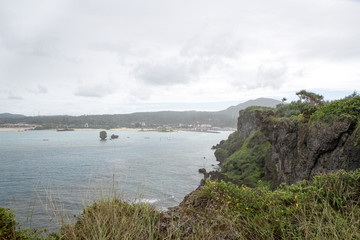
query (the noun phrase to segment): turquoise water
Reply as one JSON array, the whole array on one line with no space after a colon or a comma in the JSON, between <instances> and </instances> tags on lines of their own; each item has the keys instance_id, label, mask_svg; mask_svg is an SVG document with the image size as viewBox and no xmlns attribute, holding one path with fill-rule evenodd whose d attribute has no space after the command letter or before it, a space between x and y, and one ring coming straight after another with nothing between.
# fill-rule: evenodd
<instances>
[{"instance_id":1,"label":"turquoise water","mask_svg":"<svg viewBox=\"0 0 360 240\"><path fill-rule=\"evenodd\" d=\"M9 207L14 210L20 223L25 226L56 228L57 220L54 216L54 209L71 216L80 214L86 201L99 199L102 193L114 188L127 200L134 200L141 195L142 200L153 204L159 209L165 209L176 205L181 202L184 196L197 188L202 177L198 172L199 168L213 169L217 164L211 147L227 137L231 132L222 132L217 134L193 132L174 132L170 133L111 130L107 131L108 135L115 134L119 135L119 139L103 141L99 140L99 131L93 130L66 132L57 132L52 129L42 131L27 131L23 132L9 131L0 132L0 206Z\"/></svg>"}]
</instances>

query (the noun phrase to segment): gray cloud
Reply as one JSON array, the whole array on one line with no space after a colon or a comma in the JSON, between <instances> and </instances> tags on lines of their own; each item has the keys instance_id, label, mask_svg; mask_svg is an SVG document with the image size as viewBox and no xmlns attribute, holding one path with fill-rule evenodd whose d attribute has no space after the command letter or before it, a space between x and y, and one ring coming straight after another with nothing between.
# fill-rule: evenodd
<instances>
[{"instance_id":1,"label":"gray cloud","mask_svg":"<svg viewBox=\"0 0 360 240\"><path fill-rule=\"evenodd\" d=\"M314 38L310 38L305 41L299 42L297 46L301 50L298 55L307 59L321 58L322 59L338 60L340 59L345 60L358 59L360 55L360 28L357 32L342 34L325 33L320 36L316 36L316 41ZM360 16L358 20L360 22ZM348 37L344 37L345 34Z\"/></svg>"},{"instance_id":2,"label":"gray cloud","mask_svg":"<svg viewBox=\"0 0 360 240\"><path fill-rule=\"evenodd\" d=\"M95 98L102 98L106 96L107 95L113 94L116 90L116 88L112 87L109 85L103 85L97 84L95 85L84 85L78 86L78 87L75 93L76 96L88 97Z\"/></svg>"},{"instance_id":3,"label":"gray cloud","mask_svg":"<svg viewBox=\"0 0 360 240\"><path fill-rule=\"evenodd\" d=\"M159 62L144 62L137 65L134 70L133 74L135 78L141 80L146 83L152 85L168 85L185 84L198 79L202 73L205 73L214 63L214 61L191 60L187 60L175 58L170 58Z\"/></svg>"},{"instance_id":4,"label":"gray cloud","mask_svg":"<svg viewBox=\"0 0 360 240\"><path fill-rule=\"evenodd\" d=\"M27 89L27 91L35 94L44 94L48 92L47 88L45 86L38 84L37 87L37 89Z\"/></svg>"},{"instance_id":5,"label":"gray cloud","mask_svg":"<svg viewBox=\"0 0 360 240\"><path fill-rule=\"evenodd\" d=\"M219 22L215 23L209 22L203 26L200 32L199 32L187 42L187 44L183 47L180 55L190 57L192 56L212 58L214 57L219 58L237 58L242 49L242 41L238 39L235 36L232 29L227 30L232 24L228 22L224 23Z\"/></svg>"},{"instance_id":6,"label":"gray cloud","mask_svg":"<svg viewBox=\"0 0 360 240\"><path fill-rule=\"evenodd\" d=\"M269 63L264 63L260 65L258 69L257 82L257 87L271 87L275 89L279 88L281 86L285 79L285 75L287 71L287 69L286 65L282 62L267 62Z\"/></svg>"},{"instance_id":7,"label":"gray cloud","mask_svg":"<svg viewBox=\"0 0 360 240\"><path fill-rule=\"evenodd\" d=\"M150 54L151 50L144 48L138 47L131 43L127 42L116 43L108 42L98 42L91 44L92 48L97 51L114 52L115 52L122 56L145 56Z\"/></svg>"},{"instance_id":8,"label":"gray cloud","mask_svg":"<svg viewBox=\"0 0 360 240\"><path fill-rule=\"evenodd\" d=\"M9 94L8 97L9 100L23 100L24 98L20 96L12 95L14 94Z\"/></svg>"},{"instance_id":9,"label":"gray cloud","mask_svg":"<svg viewBox=\"0 0 360 240\"><path fill-rule=\"evenodd\" d=\"M230 83L235 87L242 90L250 90L266 88L278 89L282 86L286 79L287 73L287 67L285 63L276 61L269 62L263 63L257 68L257 72L252 69L240 71L233 72L229 74L231 79Z\"/></svg>"}]
</instances>

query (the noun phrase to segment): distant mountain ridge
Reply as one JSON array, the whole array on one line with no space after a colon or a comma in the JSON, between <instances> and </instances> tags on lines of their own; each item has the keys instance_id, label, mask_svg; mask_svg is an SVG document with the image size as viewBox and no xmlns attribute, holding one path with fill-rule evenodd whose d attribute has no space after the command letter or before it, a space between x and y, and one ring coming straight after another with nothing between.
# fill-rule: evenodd
<instances>
[{"instance_id":1,"label":"distant mountain ridge","mask_svg":"<svg viewBox=\"0 0 360 240\"><path fill-rule=\"evenodd\" d=\"M235 106L231 106L228 108L224 110L218 111L220 113L231 116L231 117L235 117L237 118L239 114L239 111L247 108L248 107L252 106L271 107L277 107L275 106L281 103L281 101L275 99L269 98L256 98L258 99L250 100L246 101Z\"/></svg>"},{"instance_id":2,"label":"distant mountain ridge","mask_svg":"<svg viewBox=\"0 0 360 240\"><path fill-rule=\"evenodd\" d=\"M270 98L259 98L254 100L250 100L245 102L220 111L170 111L148 112L139 112L128 114L115 114L93 115L71 116L66 115L48 116L43 116L27 117L23 115L6 113L0 114L0 123L28 123L41 125L47 128L68 127L74 128L87 126L93 128L107 128L130 127L149 127L154 128L160 126L171 126L173 127L186 126L198 124L206 124L218 127L230 127L235 128L237 123L237 119L239 115L239 111L250 106L257 106L274 107L281 102Z\"/></svg>"},{"instance_id":3,"label":"distant mountain ridge","mask_svg":"<svg viewBox=\"0 0 360 240\"><path fill-rule=\"evenodd\" d=\"M0 118L23 118L26 116L24 115L18 114L4 113L0 113Z\"/></svg>"}]
</instances>

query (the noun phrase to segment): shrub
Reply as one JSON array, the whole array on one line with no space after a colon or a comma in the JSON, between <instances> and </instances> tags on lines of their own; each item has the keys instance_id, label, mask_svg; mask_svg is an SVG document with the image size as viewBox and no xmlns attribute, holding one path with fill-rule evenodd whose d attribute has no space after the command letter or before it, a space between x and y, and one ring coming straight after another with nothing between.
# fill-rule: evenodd
<instances>
[{"instance_id":1,"label":"shrub","mask_svg":"<svg viewBox=\"0 0 360 240\"><path fill-rule=\"evenodd\" d=\"M15 219L15 215L13 212L6 208L0 207L0 239L4 240L11 239L23 240L32 239L41 239L40 234L46 230L39 231L38 229L31 230L29 229L22 229L20 228L18 223Z\"/></svg>"},{"instance_id":2,"label":"shrub","mask_svg":"<svg viewBox=\"0 0 360 240\"><path fill-rule=\"evenodd\" d=\"M345 98L340 100L334 101L320 108L312 115L311 119L312 123L320 120L329 123L333 121L340 121L346 118L350 119L351 120L356 124L357 123L359 118L360 118L360 96L354 96L356 97L349 98Z\"/></svg>"},{"instance_id":3,"label":"shrub","mask_svg":"<svg viewBox=\"0 0 360 240\"><path fill-rule=\"evenodd\" d=\"M276 191L269 191L268 187L261 184L256 188L250 188L246 186L239 187L231 183L207 181L202 191L206 193L202 196L208 196L208 201L209 205L214 205L211 209L223 209L226 205L227 211L219 211L213 214L220 214L224 218L231 219L235 223L236 229L242 233L243 239L356 239L360 239L360 170L353 172L340 171L329 175L315 175L311 181L302 181L296 184L290 185L282 184Z\"/></svg>"}]
</instances>

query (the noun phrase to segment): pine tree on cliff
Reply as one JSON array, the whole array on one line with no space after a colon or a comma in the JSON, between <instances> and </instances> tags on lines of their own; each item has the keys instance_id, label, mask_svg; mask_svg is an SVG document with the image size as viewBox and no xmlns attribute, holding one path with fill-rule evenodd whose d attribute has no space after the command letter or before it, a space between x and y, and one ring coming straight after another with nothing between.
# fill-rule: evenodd
<instances>
[{"instance_id":1,"label":"pine tree on cliff","mask_svg":"<svg viewBox=\"0 0 360 240\"><path fill-rule=\"evenodd\" d=\"M300 101L303 101L310 104L311 105L318 107L323 105L324 104L323 99L324 97L322 95L316 94L312 92L309 92L305 90L302 90L296 93L296 94L300 99Z\"/></svg>"}]
</instances>

